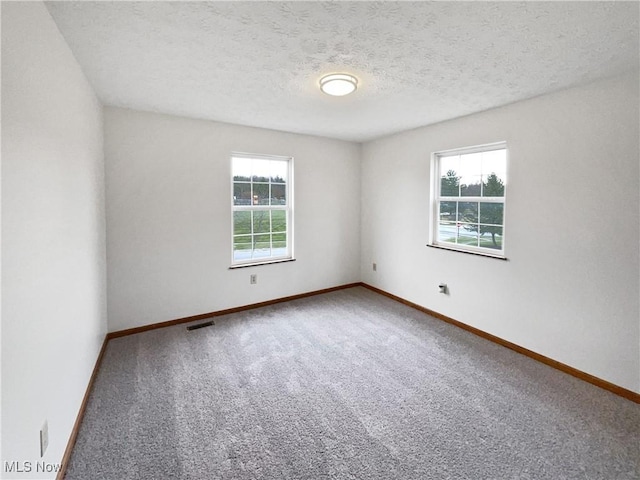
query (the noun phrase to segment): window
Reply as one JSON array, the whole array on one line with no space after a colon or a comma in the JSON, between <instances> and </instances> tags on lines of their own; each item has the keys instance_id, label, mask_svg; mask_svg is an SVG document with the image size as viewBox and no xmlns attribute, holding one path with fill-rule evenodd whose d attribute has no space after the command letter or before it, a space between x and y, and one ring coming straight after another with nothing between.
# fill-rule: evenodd
<instances>
[{"instance_id":1,"label":"window","mask_svg":"<svg viewBox=\"0 0 640 480\"><path fill-rule=\"evenodd\" d=\"M504 219L506 192L507 151L505 143L494 144L435 153L432 158L433 198L431 218L431 245L446 248L504 258Z\"/></svg>"},{"instance_id":2,"label":"window","mask_svg":"<svg viewBox=\"0 0 640 480\"><path fill-rule=\"evenodd\" d=\"M244 154L233 153L232 160L232 266L256 264L293 259L293 210L292 185L293 159L288 157Z\"/></svg>"}]
</instances>

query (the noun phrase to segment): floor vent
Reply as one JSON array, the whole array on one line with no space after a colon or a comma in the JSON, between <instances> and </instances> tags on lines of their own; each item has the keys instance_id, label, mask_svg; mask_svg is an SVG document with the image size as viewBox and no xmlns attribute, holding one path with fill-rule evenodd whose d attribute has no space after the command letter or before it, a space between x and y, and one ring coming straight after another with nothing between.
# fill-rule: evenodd
<instances>
[{"instance_id":1,"label":"floor vent","mask_svg":"<svg viewBox=\"0 0 640 480\"><path fill-rule=\"evenodd\" d=\"M187 329L188 330L190 331L193 330L210 326L214 325L214 323L213 321L209 321L207 322L195 325L188 326Z\"/></svg>"}]
</instances>

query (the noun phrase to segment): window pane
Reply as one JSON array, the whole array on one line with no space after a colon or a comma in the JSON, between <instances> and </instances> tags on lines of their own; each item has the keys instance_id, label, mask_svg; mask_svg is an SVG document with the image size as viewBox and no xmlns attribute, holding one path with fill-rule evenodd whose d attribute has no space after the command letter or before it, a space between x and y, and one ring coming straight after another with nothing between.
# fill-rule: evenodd
<instances>
[{"instance_id":1,"label":"window pane","mask_svg":"<svg viewBox=\"0 0 640 480\"><path fill-rule=\"evenodd\" d=\"M252 160L248 158L242 158L234 157L232 164L232 174L234 180L249 181L251 176L251 168Z\"/></svg>"},{"instance_id":2,"label":"window pane","mask_svg":"<svg viewBox=\"0 0 640 480\"><path fill-rule=\"evenodd\" d=\"M246 236L234 237L233 256L234 260L247 260L251 259L252 239L250 235Z\"/></svg>"},{"instance_id":3,"label":"window pane","mask_svg":"<svg viewBox=\"0 0 640 480\"><path fill-rule=\"evenodd\" d=\"M483 172L482 171L482 152L477 153L465 154L460 156L460 168L459 172L461 176L481 176Z\"/></svg>"},{"instance_id":4,"label":"window pane","mask_svg":"<svg viewBox=\"0 0 640 480\"><path fill-rule=\"evenodd\" d=\"M270 185L267 183L253 183L253 205L269 205L269 195Z\"/></svg>"},{"instance_id":5,"label":"window pane","mask_svg":"<svg viewBox=\"0 0 640 480\"><path fill-rule=\"evenodd\" d=\"M262 258L271 256L271 245L270 234L264 235L254 235L253 252L253 258Z\"/></svg>"},{"instance_id":6,"label":"window pane","mask_svg":"<svg viewBox=\"0 0 640 480\"><path fill-rule=\"evenodd\" d=\"M251 234L251 212L245 211L237 211L233 213L234 229L233 235L245 234Z\"/></svg>"},{"instance_id":7,"label":"window pane","mask_svg":"<svg viewBox=\"0 0 640 480\"><path fill-rule=\"evenodd\" d=\"M285 256L287 253L287 239L285 231L280 233L274 233L272 236L272 256Z\"/></svg>"},{"instance_id":8,"label":"window pane","mask_svg":"<svg viewBox=\"0 0 640 480\"><path fill-rule=\"evenodd\" d=\"M438 241L445 242L456 243L456 239L458 234L458 228L456 222L446 222L444 221L439 223L438 228Z\"/></svg>"},{"instance_id":9,"label":"window pane","mask_svg":"<svg viewBox=\"0 0 640 480\"><path fill-rule=\"evenodd\" d=\"M253 234L264 233L269 233L271 230L270 217L270 213L267 209L266 211L261 210L252 212L253 216Z\"/></svg>"},{"instance_id":10,"label":"window pane","mask_svg":"<svg viewBox=\"0 0 640 480\"><path fill-rule=\"evenodd\" d=\"M459 155L453 155L449 156L440 157L439 161L440 163L440 173L439 171L440 176L447 176L447 172L452 171L456 176L459 171Z\"/></svg>"},{"instance_id":11,"label":"window pane","mask_svg":"<svg viewBox=\"0 0 640 480\"><path fill-rule=\"evenodd\" d=\"M268 183L270 179L270 165L272 162L262 159L252 159L252 180L255 182L259 182Z\"/></svg>"},{"instance_id":12,"label":"window pane","mask_svg":"<svg viewBox=\"0 0 640 480\"><path fill-rule=\"evenodd\" d=\"M498 250L502 249L503 227L489 226L481 226L480 227L482 235L480 241L480 246L486 248L498 249Z\"/></svg>"},{"instance_id":13,"label":"window pane","mask_svg":"<svg viewBox=\"0 0 640 480\"><path fill-rule=\"evenodd\" d=\"M271 205L286 205L287 201L286 196L286 184L271 184Z\"/></svg>"},{"instance_id":14,"label":"window pane","mask_svg":"<svg viewBox=\"0 0 640 480\"><path fill-rule=\"evenodd\" d=\"M286 211L282 210L274 210L271 212L272 218L272 232L285 232L287 225Z\"/></svg>"},{"instance_id":15,"label":"window pane","mask_svg":"<svg viewBox=\"0 0 640 480\"><path fill-rule=\"evenodd\" d=\"M501 178L506 178L506 150L504 149L483 152L482 159L482 174L487 175L494 173Z\"/></svg>"},{"instance_id":16,"label":"window pane","mask_svg":"<svg viewBox=\"0 0 640 480\"><path fill-rule=\"evenodd\" d=\"M250 235L241 235L243 236L238 236L234 237L234 247L237 246L237 249L243 250L247 249L247 250L251 248L252 242L252 236Z\"/></svg>"},{"instance_id":17,"label":"window pane","mask_svg":"<svg viewBox=\"0 0 640 480\"><path fill-rule=\"evenodd\" d=\"M440 202L440 207L439 216L441 221L456 221L456 214L457 202Z\"/></svg>"},{"instance_id":18,"label":"window pane","mask_svg":"<svg viewBox=\"0 0 640 480\"><path fill-rule=\"evenodd\" d=\"M234 183L234 191L233 195L234 205L251 205L251 183Z\"/></svg>"},{"instance_id":19,"label":"window pane","mask_svg":"<svg viewBox=\"0 0 640 480\"><path fill-rule=\"evenodd\" d=\"M500 203L485 203L480 203L479 222L483 224L503 225L504 204Z\"/></svg>"},{"instance_id":20,"label":"window pane","mask_svg":"<svg viewBox=\"0 0 640 480\"><path fill-rule=\"evenodd\" d=\"M471 224L464 224L464 222L458 230L458 244L466 245L471 246L478 246L478 231L477 233L478 226Z\"/></svg>"},{"instance_id":21,"label":"window pane","mask_svg":"<svg viewBox=\"0 0 640 480\"><path fill-rule=\"evenodd\" d=\"M478 202L459 202L458 209L458 222L473 223L478 223Z\"/></svg>"},{"instance_id":22,"label":"window pane","mask_svg":"<svg viewBox=\"0 0 640 480\"><path fill-rule=\"evenodd\" d=\"M441 177L440 196L459 196L459 182L460 178L456 174L455 170L451 169L445 171Z\"/></svg>"},{"instance_id":23,"label":"window pane","mask_svg":"<svg viewBox=\"0 0 640 480\"><path fill-rule=\"evenodd\" d=\"M482 176L465 176L460 179L461 184L460 187L460 196L481 196L482 180Z\"/></svg>"},{"instance_id":24,"label":"window pane","mask_svg":"<svg viewBox=\"0 0 640 480\"><path fill-rule=\"evenodd\" d=\"M288 162L275 160L270 162L271 164L270 177L272 183L286 183L287 179L288 167Z\"/></svg>"},{"instance_id":25,"label":"window pane","mask_svg":"<svg viewBox=\"0 0 640 480\"><path fill-rule=\"evenodd\" d=\"M488 197L499 197L504 196L504 180L494 173L483 176L483 196Z\"/></svg>"}]
</instances>

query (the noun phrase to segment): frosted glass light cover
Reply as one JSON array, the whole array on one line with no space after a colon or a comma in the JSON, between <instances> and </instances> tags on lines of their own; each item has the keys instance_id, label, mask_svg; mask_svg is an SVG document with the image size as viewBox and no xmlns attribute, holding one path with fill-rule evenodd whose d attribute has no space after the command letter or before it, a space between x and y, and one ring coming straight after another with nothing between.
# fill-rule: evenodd
<instances>
[{"instance_id":1,"label":"frosted glass light cover","mask_svg":"<svg viewBox=\"0 0 640 480\"><path fill-rule=\"evenodd\" d=\"M332 74L324 76L320 80L320 88L325 93L334 96L343 96L351 93L355 91L357 87L357 80L354 76L347 74Z\"/></svg>"}]
</instances>

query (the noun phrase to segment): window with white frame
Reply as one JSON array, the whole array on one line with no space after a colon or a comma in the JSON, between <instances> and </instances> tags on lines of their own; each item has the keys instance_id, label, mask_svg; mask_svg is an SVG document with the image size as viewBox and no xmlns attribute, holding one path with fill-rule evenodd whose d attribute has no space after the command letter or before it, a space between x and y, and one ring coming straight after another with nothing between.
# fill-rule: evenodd
<instances>
[{"instance_id":1,"label":"window with white frame","mask_svg":"<svg viewBox=\"0 0 640 480\"><path fill-rule=\"evenodd\" d=\"M499 257L504 257L505 224L504 219L506 197L507 149L505 142L434 153L432 157L433 198L431 216L431 245L450 249Z\"/></svg>"},{"instance_id":2,"label":"window with white frame","mask_svg":"<svg viewBox=\"0 0 640 480\"><path fill-rule=\"evenodd\" d=\"M292 194L293 172L293 159L289 157L234 153L231 158L232 164L232 266L265 263L293 259L293 198Z\"/></svg>"}]
</instances>

